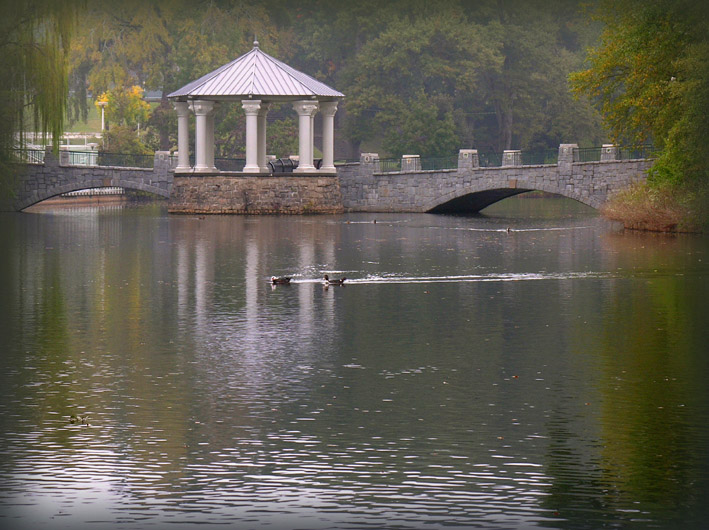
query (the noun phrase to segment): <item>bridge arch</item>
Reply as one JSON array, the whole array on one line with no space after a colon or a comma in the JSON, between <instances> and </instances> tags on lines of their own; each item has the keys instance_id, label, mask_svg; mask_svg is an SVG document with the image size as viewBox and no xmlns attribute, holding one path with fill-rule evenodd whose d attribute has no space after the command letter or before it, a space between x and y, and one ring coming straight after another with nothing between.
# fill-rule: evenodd
<instances>
[{"instance_id":1,"label":"bridge arch","mask_svg":"<svg viewBox=\"0 0 709 530\"><path fill-rule=\"evenodd\" d=\"M48 199L67 193L92 188L115 187L131 190L147 192L165 198L169 198L169 191L154 185L138 182L128 179L109 179L97 177L97 178L83 179L55 185L55 186L38 190L30 195L18 198L15 203L16 210L20 211Z\"/></svg>"},{"instance_id":2,"label":"bridge arch","mask_svg":"<svg viewBox=\"0 0 709 530\"><path fill-rule=\"evenodd\" d=\"M3 203L0 208L20 211L47 199L66 193L91 188L114 187L146 192L162 197L169 198L172 190L174 178L170 168L169 153L156 151L152 168L139 167L69 165L67 160L58 160L49 149L44 156L44 163L34 163L24 164L24 170L20 171L16 178L15 187L16 191L15 198L7 204Z\"/></svg>"},{"instance_id":3,"label":"bridge arch","mask_svg":"<svg viewBox=\"0 0 709 530\"><path fill-rule=\"evenodd\" d=\"M558 186L539 184L528 186L521 182L519 186L511 187L507 182L506 185L492 184L472 186L468 189L462 190L455 190L441 195L423 205L423 211L429 213L441 213L464 212L475 213L497 202L513 196L532 191L541 191L572 199L595 209L599 209L603 202L595 197L584 195L573 190L561 190Z\"/></svg>"}]
</instances>

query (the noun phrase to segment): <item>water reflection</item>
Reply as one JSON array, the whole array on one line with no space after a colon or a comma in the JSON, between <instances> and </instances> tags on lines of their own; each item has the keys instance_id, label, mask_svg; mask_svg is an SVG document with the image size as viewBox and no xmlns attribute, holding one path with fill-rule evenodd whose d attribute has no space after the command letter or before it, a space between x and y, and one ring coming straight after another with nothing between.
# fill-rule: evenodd
<instances>
[{"instance_id":1,"label":"water reflection","mask_svg":"<svg viewBox=\"0 0 709 530\"><path fill-rule=\"evenodd\" d=\"M709 491L707 461L709 402L704 386L709 367L704 351L708 332L702 321L708 292L706 240L690 237L668 239L621 233L580 211L546 213L560 204L520 200L483 218L378 215L376 224L367 216L278 218L167 216L161 209L89 210L3 217L2 243L7 251L0 287L3 298L0 421L0 514L6 527L163 526L189 527L208 522L255 528L365 528L674 526L699 527L707 514L701 500ZM326 273L349 276L351 284L324 290L319 279ZM293 285L271 287L271 275L293 276ZM88 415L90 425L69 423L70 414Z\"/></svg>"}]
</instances>

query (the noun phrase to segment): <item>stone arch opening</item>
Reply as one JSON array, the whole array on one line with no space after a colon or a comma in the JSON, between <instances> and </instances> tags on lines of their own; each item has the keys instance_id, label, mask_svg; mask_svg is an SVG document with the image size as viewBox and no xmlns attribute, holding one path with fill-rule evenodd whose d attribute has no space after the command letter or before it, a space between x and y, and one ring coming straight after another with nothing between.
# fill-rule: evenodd
<instances>
[{"instance_id":1,"label":"stone arch opening","mask_svg":"<svg viewBox=\"0 0 709 530\"><path fill-rule=\"evenodd\" d=\"M600 207L592 201L581 197L560 193L559 190L551 190L528 188L493 188L488 190L473 191L455 196L449 199L443 198L438 201L438 203L426 209L425 213L440 213L444 214L453 213L477 213L495 203L514 196L535 191L540 191L576 201L596 209Z\"/></svg>"}]
</instances>

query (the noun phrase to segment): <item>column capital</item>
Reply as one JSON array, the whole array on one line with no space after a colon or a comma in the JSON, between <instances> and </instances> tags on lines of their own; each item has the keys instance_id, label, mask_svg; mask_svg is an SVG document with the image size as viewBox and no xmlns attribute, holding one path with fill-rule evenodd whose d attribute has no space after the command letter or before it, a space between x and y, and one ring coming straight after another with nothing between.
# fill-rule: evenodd
<instances>
[{"instance_id":1,"label":"column capital","mask_svg":"<svg viewBox=\"0 0 709 530\"><path fill-rule=\"evenodd\" d=\"M190 103L191 108L196 115L207 115L213 110L215 101L199 100L195 100Z\"/></svg>"},{"instance_id":2,"label":"column capital","mask_svg":"<svg viewBox=\"0 0 709 530\"><path fill-rule=\"evenodd\" d=\"M325 116L334 116L337 111L339 101L332 101L328 102L324 102L320 103L320 112Z\"/></svg>"},{"instance_id":3,"label":"column capital","mask_svg":"<svg viewBox=\"0 0 709 530\"><path fill-rule=\"evenodd\" d=\"M242 107L246 115L258 115L261 109L262 105L261 100L242 100Z\"/></svg>"},{"instance_id":4,"label":"column capital","mask_svg":"<svg viewBox=\"0 0 709 530\"><path fill-rule=\"evenodd\" d=\"M318 102L306 100L307 101L297 101L293 103L293 108L299 116L303 115L312 117L319 107Z\"/></svg>"},{"instance_id":5,"label":"column capital","mask_svg":"<svg viewBox=\"0 0 709 530\"><path fill-rule=\"evenodd\" d=\"M261 101L260 104L260 109L258 110L258 114L261 118L262 117L266 115L270 109L271 103L269 102L265 102ZM242 105L243 107L243 102Z\"/></svg>"},{"instance_id":6,"label":"column capital","mask_svg":"<svg viewBox=\"0 0 709 530\"><path fill-rule=\"evenodd\" d=\"M178 117L188 116L190 111L188 103L183 101L173 101L173 108L177 113Z\"/></svg>"}]
</instances>

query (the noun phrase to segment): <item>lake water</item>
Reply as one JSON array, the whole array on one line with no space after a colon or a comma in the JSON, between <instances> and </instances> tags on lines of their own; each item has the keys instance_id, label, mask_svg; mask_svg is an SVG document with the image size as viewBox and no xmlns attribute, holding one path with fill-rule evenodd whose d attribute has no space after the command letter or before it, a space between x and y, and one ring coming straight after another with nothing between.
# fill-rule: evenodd
<instances>
[{"instance_id":1,"label":"lake water","mask_svg":"<svg viewBox=\"0 0 709 530\"><path fill-rule=\"evenodd\" d=\"M170 216L159 206L59 209L0 216L0 520L0 528L193 528L212 522L226 528L288 529L475 528L704 528L709 518L709 239L701 236L671 236L623 232L571 200L514 198L501 202L478 217L369 214L330 216ZM324 274L351 279L342 287L322 287ZM293 276L292 285L271 287L270 276Z\"/></svg>"}]
</instances>

